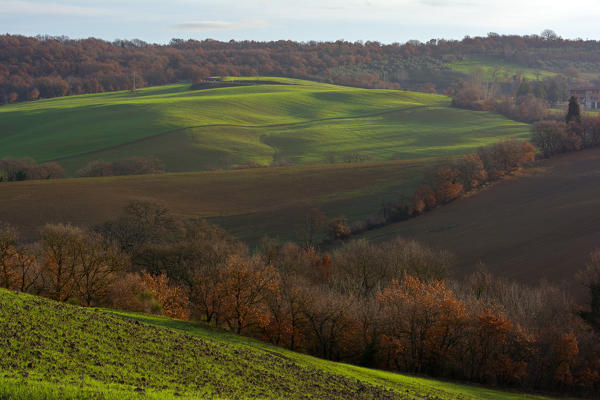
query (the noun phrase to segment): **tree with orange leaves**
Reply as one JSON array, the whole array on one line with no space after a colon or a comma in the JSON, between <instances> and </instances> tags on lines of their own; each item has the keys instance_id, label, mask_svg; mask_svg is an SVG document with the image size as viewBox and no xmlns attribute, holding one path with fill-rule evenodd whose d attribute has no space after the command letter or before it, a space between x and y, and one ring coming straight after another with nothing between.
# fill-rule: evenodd
<instances>
[{"instance_id":1,"label":"tree with orange leaves","mask_svg":"<svg viewBox=\"0 0 600 400\"><path fill-rule=\"evenodd\" d=\"M447 203L459 197L463 190L463 185L459 181L459 171L450 166L440 166L433 171L428 179L431 183L431 186L435 193L437 203L442 204Z\"/></svg>"},{"instance_id":2,"label":"tree with orange leaves","mask_svg":"<svg viewBox=\"0 0 600 400\"><path fill-rule=\"evenodd\" d=\"M537 150L531 143L527 142L523 142L521 145L521 156L520 161L519 159L520 164L524 164L529 163L535 161L535 155L537 151Z\"/></svg>"},{"instance_id":3,"label":"tree with orange leaves","mask_svg":"<svg viewBox=\"0 0 600 400\"><path fill-rule=\"evenodd\" d=\"M220 273L221 277L220 289L223 294L223 319L231 331L238 333L255 326L263 326L268 323L269 317L265 302L267 296L278 288L279 282L279 277L277 272L273 267L264 265L258 257L247 258L235 255L229 258Z\"/></svg>"},{"instance_id":4,"label":"tree with orange leaves","mask_svg":"<svg viewBox=\"0 0 600 400\"><path fill-rule=\"evenodd\" d=\"M262 327L264 336L270 342L279 346L284 346L292 350L297 349L301 344L303 337L303 331L306 321L303 311L310 299L305 296L305 287L309 285L305 280L298 276L293 275L289 276L282 276L277 290L270 290L266 298L266 302L269 318L269 322Z\"/></svg>"},{"instance_id":5,"label":"tree with orange leaves","mask_svg":"<svg viewBox=\"0 0 600 400\"><path fill-rule=\"evenodd\" d=\"M415 190L413 197L414 207L415 213L419 214L432 209L436 206L437 202L435 193L430 186L425 185Z\"/></svg>"},{"instance_id":6,"label":"tree with orange leaves","mask_svg":"<svg viewBox=\"0 0 600 400\"><path fill-rule=\"evenodd\" d=\"M393 347L386 349L386 353L395 356L392 360L394 368L403 369L415 372L422 372L438 367L441 362L451 357L451 352L459 340L468 321L464 305L458 300L442 281L424 282L407 274L401 282L393 281L390 286L379 293L378 300L382 308L383 322L383 336L385 345Z\"/></svg>"},{"instance_id":7,"label":"tree with orange leaves","mask_svg":"<svg viewBox=\"0 0 600 400\"><path fill-rule=\"evenodd\" d=\"M556 367L554 373L554 380L563 385L572 385L574 382L573 369L575 358L579 352L577 337L572 332L561 334L553 344L553 351L554 349Z\"/></svg>"},{"instance_id":8,"label":"tree with orange leaves","mask_svg":"<svg viewBox=\"0 0 600 400\"><path fill-rule=\"evenodd\" d=\"M471 379L482 382L490 381L495 382L521 380L526 374L526 362L512 358L509 350L516 347L514 338L518 335L517 328L503 313L501 309L493 309L486 307L475 319L472 333L469 337L466 348L466 356L469 361L465 367L470 366L468 373ZM525 357L526 353L521 355Z\"/></svg>"},{"instance_id":9,"label":"tree with orange leaves","mask_svg":"<svg viewBox=\"0 0 600 400\"><path fill-rule=\"evenodd\" d=\"M347 224L346 218L334 218L327 223L327 231L328 237L332 240L343 240L348 238L352 233L350 228Z\"/></svg>"},{"instance_id":10,"label":"tree with orange leaves","mask_svg":"<svg viewBox=\"0 0 600 400\"><path fill-rule=\"evenodd\" d=\"M466 192L469 191L483 184L487 179L487 175L484 168L483 162L477 153L472 153L462 156L456 163L456 168L459 174L459 180L462 184Z\"/></svg>"},{"instance_id":11,"label":"tree with orange leaves","mask_svg":"<svg viewBox=\"0 0 600 400\"><path fill-rule=\"evenodd\" d=\"M15 260L17 253L15 246L17 238L17 231L12 227L3 223L0 227L0 287L8 288L12 288L15 277L14 264L15 266Z\"/></svg>"},{"instance_id":12,"label":"tree with orange leaves","mask_svg":"<svg viewBox=\"0 0 600 400\"><path fill-rule=\"evenodd\" d=\"M166 274L151 275L143 271L139 277L144 286L148 288L157 299L165 315L172 318L187 320L190 316L188 296L182 287L172 284Z\"/></svg>"}]
</instances>

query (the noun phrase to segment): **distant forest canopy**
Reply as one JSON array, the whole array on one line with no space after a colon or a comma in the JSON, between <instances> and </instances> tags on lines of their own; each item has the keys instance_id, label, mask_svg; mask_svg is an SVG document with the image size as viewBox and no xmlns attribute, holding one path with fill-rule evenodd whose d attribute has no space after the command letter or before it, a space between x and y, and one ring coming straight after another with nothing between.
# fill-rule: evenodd
<instances>
[{"instance_id":1,"label":"distant forest canopy","mask_svg":"<svg viewBox=\"0 0 600 400\"><path fill-rule=\"evenodd\" d=\"M600 41L563 39L546 30L542 35L520 36L504 36L492 33L485 37L466 37L462 40L433 39L426 43L415 41L385 45L375 41L359 42L310 42L276 41L272 42L196 40L173 39L168 45L152 44L137 40L117 40L110 42L93 38L76 40L67 37L0 35L0 104L77 94L132 89L135 72L135 86L139 87L185 81L198 82L209 76L281 76L315 80L351 86L418 90L451 94L462 80L477 79L494 83L503 94L515 94L525 79L539 81L557 79L570 85L595 84L600 72Z\"/></svg>"}]
</instances>

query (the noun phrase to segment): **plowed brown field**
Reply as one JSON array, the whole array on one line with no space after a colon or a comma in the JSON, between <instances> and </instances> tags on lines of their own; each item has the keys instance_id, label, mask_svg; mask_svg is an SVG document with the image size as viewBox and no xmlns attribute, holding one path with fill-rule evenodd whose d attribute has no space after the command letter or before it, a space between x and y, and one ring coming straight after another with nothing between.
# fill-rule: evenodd
<instances>
[{"instance_id":1,"label":"plowed brown field","mask_svg":"<svg viewBox=\"0 0 600 400\"><path fill-rule=\"evenodd\" d=\"M434 246L448 249L458 257L457 275L461 276L473 270L480 261L486 264L489 270L496 274L521 280L534 281L545 278L554 281L572 281L576 271L584 265L587 254L595 247L600 245L600 149L593 149L560 156L543 162L540 167L527 170L519 177L512 177L474 195L460 200L415 219L395 224L367 234L367 239L380 240L398 235L417 239Z\"/></svg>"}]
</instances>

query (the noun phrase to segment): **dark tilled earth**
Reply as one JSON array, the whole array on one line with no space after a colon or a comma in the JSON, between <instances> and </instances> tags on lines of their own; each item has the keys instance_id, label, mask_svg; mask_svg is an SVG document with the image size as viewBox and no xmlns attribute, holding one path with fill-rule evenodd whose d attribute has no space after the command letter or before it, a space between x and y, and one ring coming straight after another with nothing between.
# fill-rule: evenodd
<instances>
[{"instance_id":1,"label":"dark tilled earth","mask_svg":"<svg viewBox=\"0 0 600 400\"><path fill-rule=\"evenodd\" d=\"M559 156L541 163L540 167L527 170L517 177L511 177L476 194L435 210L423 216L368 233L367 238L375 240L383 240L398 235L419 240L433 246L448 249L457 256L456 274L461 277L474 270L479 262L483 262L492 273L510 278L533 282L545 279L556 282L565 282L575 289L574 277L577 270L583 267L589 252L600 245L600 149L593 149Z\"/></svg>"}]
</instances>

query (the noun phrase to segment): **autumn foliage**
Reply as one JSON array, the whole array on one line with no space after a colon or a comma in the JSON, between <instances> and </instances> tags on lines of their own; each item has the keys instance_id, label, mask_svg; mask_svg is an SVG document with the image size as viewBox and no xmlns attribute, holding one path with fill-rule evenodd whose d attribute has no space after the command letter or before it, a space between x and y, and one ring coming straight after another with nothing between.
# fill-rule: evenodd
<instances>
[{"instance_id":1,"label":"autumn foliage","mask_svg":"<svg viewBox=\"0 0 600 400\"><path fill-rule=\"evenodd\" d=\"M454 352L460 338L469 322L465 307L446 286L443 281L425 282L406 274L401 282L392 281L391 285L379 293L377 299L382 309L382 332L383 350L386 355L386 364L394 369L407 370L413 372L434 372L444 367L439 364L455 358Z\"/></svg>"},{"instance_id":2,"label":"autumn foliage","mask_svg":"<svg viewBox=\"0 0 600 400\"><path fill-rule=\"evenodd\" d=\"M139 277L144 287L148 288L155 297L160 305L163 313L171 318L184 319L188 319L190 315L188 303L188 298L183 288L172 283L166 274L151 275L143 271Z\"/></svg>"},{"instance_id":3,"label":"autumn foliage","mask_svg":"<svg viewBox=\"0 0 600 400\"><path fill-rule=\"evenodd\" d=\"M531 143L512 140L508 140L480 148L477 152L464 155L452 161L436 166L426 173L421 186L416 189L411 196L405 197L385 204L382 209L383 219L372 225L377 226L417 216L433 209L438 206L452 202L464 194L477 189L486 184L500 179L515 172L525 165L534 161L537 149Z\"/></svg>"}]
</instances>

